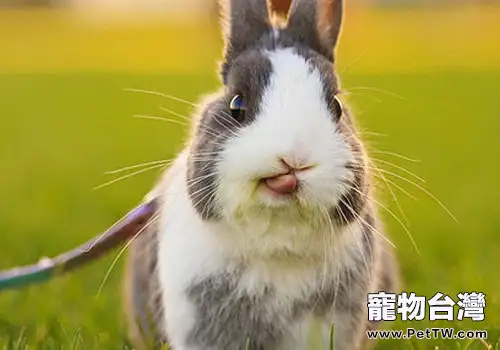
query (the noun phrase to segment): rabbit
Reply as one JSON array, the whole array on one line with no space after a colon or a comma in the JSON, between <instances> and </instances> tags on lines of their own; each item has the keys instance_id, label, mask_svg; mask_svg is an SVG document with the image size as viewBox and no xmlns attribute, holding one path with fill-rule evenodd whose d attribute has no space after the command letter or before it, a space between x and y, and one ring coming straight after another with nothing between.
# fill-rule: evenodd
<instances>
[{"instance_id":1,"label":"rabbit","mask_svg":"<svg viewBox=\"0 0 500 350\"><path fill-rule=\"evenodd\" d=\"M157 202L157 219L131 244L126 275L126 302L132 337L137 345L158 347L168 344L170 350L307 350L310 325L319 324L323 329L325 349L329 347L330 330L333 325L335 350L356 350L371 346L365 332L379 325L368 320L367 294L380 291L391 293L398 289L399 277L396 255L387 238L375 204L368 157L349 109L341 102L339 81L335 71L335 51L341 30L343 13L343 0L293 0L285 22L272 18L269 4L264 0L229 0L223 4L225 46L220 71L222 86L218 93L207 98L195 115L191 134L184 148L150 194Z\"/></svg>"}]
</instances>

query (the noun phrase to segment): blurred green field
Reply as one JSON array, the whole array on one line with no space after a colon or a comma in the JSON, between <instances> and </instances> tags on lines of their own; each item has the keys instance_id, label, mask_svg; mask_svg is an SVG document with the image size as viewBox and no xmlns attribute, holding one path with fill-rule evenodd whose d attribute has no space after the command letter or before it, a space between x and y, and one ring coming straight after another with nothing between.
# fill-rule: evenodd
<instances>
[{"instance_id":1,"label":"blurred green field","mask_svg":"<svg viewBox=\"0 0 500 350\"><path fill-rule=\"evenodd\" d=\"M215 29L207 29L207 41L199 37L200 29L179 28L147 29L147 41L134 29L83 31L78 42L47 14L0 13L0 192L0 269L33 262L42 256L53 256L86 240L106 228L140 200L156 179L158 172L150 171L97 191L91 188L114 178L104 172L129 165L170 158L181 148L188 130L182 125L132 118L136 114L167 116L159 107L163 106L186 115L192 110L187 105L156 96L123 91L132 88L164 92L192 101L219 86L214 70L220 43ZM500 220L498 210L500 167L496 162L500 148L498 112L498 97L500 82L500 47L495 39L494 22L500 28L497 9L458 13L452 11L436 38L430 39L439 50L423 52L421 57L401 48L400 43L406 43L406 48L425 48L429 26L425 20L439 15L417 14L406 22L396 12L363 14L352 21L364 19L380 24L367 31L371 39L386 33L390 25L400 24L394 36L382 45L393 50L377 51L373 42L365 45L362 41L363 30L349 34L354 43L345 39L339 67L344 86L373 156L414 172L426 180L424 187L441 200L458 219L458 224L428 195L398 176L418 181L399 169L380 163L381 168L399 175L386 175L417 200L394 188L420 252L416 252L400 224L389 213L384 213L391 238L397 246L407 291L429 296L441 292L455 296L458 292L474 291L483 292L487 295L486 320L480 323L456 322L451 324L427 321L391 324L393 329L437 327L487 329L490 336L488 343L497 344L500 340L500 281L498 277ZM0 349L127 349L121 294L123 259L115 267L99 296L98 291L116 252L105 259L73 274L40 286L0 294ZM433 340L414 342L383 341L376 349L485 349L482 343ZM465 30L456 18L465 18L478 38L467 38L475 53L451 34ZM404 222L397 204L379 180L382 201ZM420 161L411 162L387 153L394 152ZM357 59L364 46L372 47L364 57ZM405 32L411 35L413 44L403 41ZM15 18L31 25L21 28ZM26 18L38 18L39 22L29 22ZM132 42L127 50L127 40L131 35Z\"/></svg>"}]
</instances>

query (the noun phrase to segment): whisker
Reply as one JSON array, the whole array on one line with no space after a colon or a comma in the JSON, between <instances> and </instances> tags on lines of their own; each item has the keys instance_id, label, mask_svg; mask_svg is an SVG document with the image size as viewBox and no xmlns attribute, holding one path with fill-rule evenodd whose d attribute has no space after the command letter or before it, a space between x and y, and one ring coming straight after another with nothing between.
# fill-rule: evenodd
<instances>
[{"instance_id":1,"label":"whisker","mask_svg":"<svg viewBox=\"0 0 500 350\"><path fill-rule=\"evenodd\" d=\"M242 124L232 116L226 112L225 111L221 111L222 114L218 114L217 112L216 116L221 117L226 121L236 128L239 129L242 127Z\"/></svg>"},{"instance_id":2,"label":"whisker","mask_svg":"<svg viewBox=\"0 0 500 350\"><path fill-rule=\"evenodd\" d=\"M367 160L368 164L372 166L375 171L376 172L380 174L380 178L382 179L396 204L398 208L398 209L406 222L408 223L408 221L407 216L406 216L398 198L395 193L390 184L382 173L382 170L378 168L376 164L372 161L370 157L366 157L366 155L365 154L361 154L362 159L364 156ZM353 131L352 129L353 133L354 135L354 129Z\"/></svg>"},{"instance_id":3,"label":"whisker","mask_svg":"<svg viewBox=\"0 0 500 350\"><path fill-rule=\"evenodd\" d=\"M163 97L176 101L184 103L194 107L200 107L200 105L191 102L175 96L168 94L155 91L140 89L125 88L124 91L141 93ZM241 124L226 113L222 112L223 114L228 116L224 119L230 123L234 126L240 128ZM179 114L164 107L159 107L164 111L172 114L187 120L186 117ZM163 118L152 116L141 116L145 119L161 119ZM222 118L223 116L217 113L214 115ZM182 123L181 125L190 125ZM216 133L214 129L211 131ZM211 136L217 137L217 135L213 135ZM225 128L230 131L227 127Z\"/></svg>"},{"instance_id":4,"label":"whisker","mask_svg":"<svg viewBox=\"0 0 500 350\"><path fill-rule=\"evenodd\" d=\"M320 277L320 283L318 296L315 300L312 308L315 309L320 301L321 297L320 298L321 292L326 288L326 282L328 274L328 268L331 254L328 253L329 249L332 245L328 238L332 238L335 237L334 233L335 231L328 212L324 209L317 207L320 213L320 217L318 218L317 223L320 227L323 226L324 218L326 218L326 224L331 232L326 232L322 229L320 230L323 243L323 262L322 271Z\"/></svg>"},{"instance_id":5,"label":"whisker","mask_svg":"<svg viewBox=\"0 0 500 350\"><path fill-rule=\"evenodd\" d=\"M390 91L378 88L370 87L352 87L354 88L349 88L348 91L365 90L383 93L399 99L402 100L407 101L407 98Z\"/></svg>"},{"instance_id":6,"label":"whisker","mask_svg":"<svg viewBox=\"0 0 500 350\"><path fill-rule=\"evenodd\" d=\"M185 124L190 125L192 121L190 118L167 108L165 107L160 106L160 109L163 111L171 114L182 119L186 120L189 124ZM216 138L218 137L218 131L205 125L199 125L197 126L203 130L207 131L208 134ZM227 128L226 126L222 126L226 129L231 132L231 134L235 135L235 133ZM232 122L231 122L233 126L237 126ZM220 115L219 114L215 114L216 117ZM216 119L217 122L217 118L214 119ZM227 120L227 118L224 119Z\"/></svg>"},{"instance_id":7,"label":"whisker","mask_svg":"<svg viewBox=\"0 0 500 350\"><path fill-rule=\"evenodd\" d=\"M356 236L352 225L347 225L349 226L349 230L355 241L362 256L365 267L368 273L371 275L367 259L365 255L361 244ZM351 213L355 213L355 210L347 203L341 198L340 201L343 204L348 208ZM343 212L341 214L347 223L347 219ZM357 222L359 223L359 219L355 216Z\"/></svg>"},{"instance_id":8,"label":"whisker","mask_svg":"<svg viewBox=\"0 0 500 350\"><path fill-rule=\"evenodd\" d=\"M138 164L114 170L108 171L103 174L108 175L112 175L124 172L129 170L133 170L139 168L141 168L147 166L159 164L166 164L171 163L174 161L172 160L160 160L156 161L153 161L140 164Z\"/></svg>"},{"instance_id":9,"label":"whisker","mask_svg":"<svg viewBox=\"0 0 500 350\"><path fill-rule=\"evenodd\" d=\"M208 156L219 155L220 152L216 151L211 151L207 152L194 152L190 155L197 156Z\"/></svg>"},{"instance_id":10,"label":"whisker","mask_svg":"<svg viewBox=\"0 0 500 350\"><path fill-rule=\"evenodd\" d=\"M402 187L400 185L384 176L383 176L380 174L372 174L375 176L380 179L384 182L386 181L390 183L391 185L395 187L400 191L409 197L414 200L418 200L418 199Z\"/></svg>"},{"instance_id":11,"label":"whisker","mask_svg":"<svg viewBox=\"0 0 500 350\"><path fill-rule=\"evenodd\" d=\"M434 200L440 207L450 215L452 219L458 223L458 220L448 208L434 195L428 190L416 183L404 177L394 173L389 174L411 184L416 187L422 191Z\"/></svg>"},{"instance_id":12,"label":"whisker","mask_svg":"<svg viewBox=\"0 0 500 350\"><path fill-rule=\"evenodd\" d=\"M364 193L360 191L356 188L355 187L351 187L351 191L352 190L360 194L360 195L365 197L366 199L371 200L376 204L383 209L388 213L399 223L410 239L417 253L420 254L420 251L411 233L405 224L388 208L384 205L378 201L376 199L367 197Z\"/></svg>"},{"instance_id":13,"label":"whisker","mask_svg":"<svg viewBox=\"0 0 500 350\"><path fill-rule=\"evenodd\" d=\"M376 229L373 225L370 224L365 220L357 213L351 208L349 206L348 208L355 217L358 217L361 222L366 225L370 228L378 235L394 248L396 249L397 248L395 244L388 238L382 233ZM349 186L348 187L349 190L354 190L359 193L366 198L371 199L365 195L365 194L355 188L356 187Z\"/></svg>"},{"instance_id":14,"label":"whisker","mask_svg":"<svg viewBox=\"0 0 500 350\"><path fill-rule=\"evenodd\" d=\"M404 231L405 231L409 238L417 253L418 254L420 255L420 251L415 240L413 236L409 230L403 222L389 209L378 201L374 200L374 202L388 213L402 226Z\"/></svg>"},{"instance_id":15,"label":"whisker","mask_svg":"<svg viewBox=\"0 0 500 350\"><path fill-rule=\"evenodd\" d=\"M345 68L338 72L340 73L337 74L341 74L345 72L355 64L358 60L364 56L366 52L363 52L359 54L347 64Z\"/></svg>"},{"instance_id":16,"label":"whisker","mask_svg":"<svg viewBox=\"0 0 500 350\"><path fill-rule=\"evenodd\" d=\"M184 126L188 126L190 125L186 123L175 119L172 119L164 117L147 115L133 115L133 118L145 119L152 120L157 120L165 122L169 122L177 124Z\"/></svg>"},{"instance_id":17,"label":"whisker","mask_svg":"<svg viewBox=\"0 0 500 350\"><path fill-rule=\"evenodd\" d=\"M209 209L208 206L213 200L216 197L217 191L213 191L212 193L208 192L206 193L211 195L208 197L206 203L202 209L201 212L202 216L205 216L205 211L207 211L207 214ZM204 200L206 198L202 197L196 204L196 206Z\"/></svg>"},{"instance_id":18,"label":"whisker","mask_svg":"<svg viewBox=\"0 0 500 350\"><path fill-rule=\"evenodd\" d=\"M400 170L411 176L420 181L424 183L426 183L426 180L412 172L403 167L384 160L373 158L371 158L379 162L385 164Z\"/></svg>"},{"instance_id":19,"label":"whisker","mask_svg":"<svg viewBox=\"0 0 500 350\"><path fill-rule=\"evenodd\" d=\"M219 115L215 115L214 118L215 121L226 130L229 131L230 134L234 136L237 136L237 133L230 129L225 125L219 121L218 116L219 118Z\"/></svg>"},{"instance_id":20,"label":"whisker","mask_svg":"<svg viewBox=\"0 0 500 350\"><path fill-rule=\"evenodd\" d=\"M196 163L201 163L210 161L214 158L210 156L198 156L196 157L190 157L191 160Z\"/></svg>"},{"instance_id":21,"label":"whisker","mask_svg":"<svg viewBox=\"0 0 500 350\"><path fill-rule=\"evenodd\" d=\"M164 122L168 122L181 125L186 127L190 127L190 124L175 119L164 117L159 116L143 115L135 115L132 117L136 118L152 120L156 120ZM212 129L205 126L200 125L199 128L215 138L216 138L219 136L209 130L213 130ZM164 111L168 111L169 110L163 109Z\"/></svg>"},{"instance_id":22,"label":"whisker","mask_svg":"<svg viewBox=\"0 0 500 350\"><path fill-rule=\"evenodd\" d=\"M384 171L376 166L370 159L369 162L370 165L375 168L376 172L379 174L383 181L386 185L399 210L405 221L407 223L409 222L400 202L397 196L391 186L386 176L383 175Z\"/></svg>"},{"instance_id":23,"label":"whisker","mask_svg":"<svg viewBox=\"0 0 500 350\"><path fill-rule=\"evenodd\" d=\"M188 123L191 123L192 121L191 119L186 116L174 111L162 106L158 107L163 111L173 115L180 118L184 120Z\"/></svg>"},{"instance_id":24,"label":"whisker","mask_svg":"<svg viewBox=\"0 0 500 350\"><path fill-rule=\"evenodd\" d=\"M365 96L369 98L373 101L379 104L382 104L383 102L383 101L379 99L369 95L365 93L360 93L345 91L341 94L346 95L354 95Z\"/></svg>"},{"instance_id":25,"label":"whisker","mask_svg":"<svg viewBox=\"0 0 500 350\"><path fill-rule=\"evenodd\" d=\"M187 117L167 108L160 106L160 109L163 111L171 114L187 121L186 126L190 126L192 121L192 120ZM209 134L212 136L217 137L217 130L216 130L205 125L198 125L198 127L204 130Z\"/></svg>"},{"instance_id":26,"label":"whisker","mask_svg":"<svg viewBox=\"0 0 500 350\"><path fill-rule=\"evenodd\" d=\"M387 137L390 135L381 133L375 132L373 132L362 130L358 132L358 133L362 135L366 135L382 137Z\"/></svg>"},{"instance_id":27,"label":"whisker","mask_svg":"<svg viewBox=\"0 0 500 350\"><path fill-rule=\"evenodd\" d=\"M198 105L191 102L175 96L163 93L156 91L145 90L141 89L125 88L124 91L131 92L141 93L146 94L158 96L166 98L183 103L187 104L191 106L198 107Z\"/></svg>"},{"instance_id":28,"label":"whisker","mask_svg":"<svg viewBox=\"0 0 500 350\"><path fill-rule=\"evenodd\" d=\"M397 153L387 151L379 150L371 150L367 152L369 153L378 154L383 154L392 156L408 161L416 163L420 163L421 161L422 160L418 160L407 157L408 156L401 155Z\"/></svg>"},{"instance_id":29,"label":"whisker","mask_svg":"<svg viewBox=\"0 0 500 350\"><path fill-rule=\"evenodd\" d=\"M215 193L217 191L208 191L206 190L210 187L207 186L205 186L201 188L190 194L190 195L193 199L197 201L196 204L199 204L204 198L205 200L205 196L210 193L213 192ZM199 198L200 195L203 195L203 197ZM206 192L208 193L205 193Z\"/></svg>"},{"instance_id":30,"label":"whisker","mask_svg":"<svg viewBox=\"0 0 500 350\"><path fill-rule=\"evenodd\" d=\"M330 244L330 240L335 237L334 232L335 232L334 228L333 223L329 214L327 213L326 215L322 215L327 218L327 224L330 231L329 234L326 233L321 230L322 234L323 243L324 247L323 252L324 257L323 262L323 277L321 280L321 284L320 288L322 291L324 287L325 288L326 277L328 270L328 263L330 259L328 252L328 248L332 245ZM318 297L318 301L319 303L319 299Z\"/></svg>"},{"instance_id":31,"label":"whisker","mask_svg":"<svg viewBox=\"0 0 500 350\"><path fill-rule=\"evenodd\" d=\"M240 129L241 125L241 124L231 116L223 111L222 110L222 114L216 113L215 112L215 117L220 117L222 118L236 128ZM192 119L188 118L188 117L162 106L159 106L161 110L171 114L185 120L190 123L192 122ZM217 134L217 131L211 128L204 126L208 130L210 130ZM227 128L227 127L223 126L224 127L229 131L232 131L228 129Z\"/></svg>"},{"instance_id":32,"label":"whisker","mask_svg":"<svg viewBox=\"0 0 500 350\"><path fill-rule=\"evenodd\" d=\"M197 185L205 179L209 177L214 175L216 173L214 173L203 176L198 176L198 177L187 182L187 187L186 187L188 190ZM195 199L195 201L198 197L198 196L203 194L203 191L205 191L207 187L207 186L200 188L189 195Z\"/></svg>"},{"instance_id":33,"label":"whisker","mask_svg":"<svg viewBox=\"0 0 500 350\"><path fill-rule=\"evenodd\" d=\"M95 187L91 190L93 191L101 189L110 185L118 182L132 177L146 172L152 170L163 167L165 167L165 164L157 164L134 172L130 174L125 175L113 180L107 182L101 185Z\"/></svg>"},{"instance_id":34,"label":"whisker","mask_svg":"<svg viewBox=\"0 0 500 350\"><path fill-rule=\"evenodd\" d=\"M191 187L200 181L201 181L212 176L216 175L217 173L218 172L214 171L200 176L197 176L185 182L188 184L188 189L190 185Z\"/></svg>"},{"instance_id":35,"label":"whisker","mask_svg":"<svg viewBox=\"0 0 500 350\"><path fill-rule=\"evenodd\" d=\"M336 268L335 277L334 296L334 300L337 300L337 297L340 284L341 266L340 260L341 260L339 254L334 254L334 258L336 259ZM329 213L327 211L325 215L327 219L332 230L333 233L334 231L334 225L331 217ZM338 247L339 239L339 238L334 235L330 236L337 241L335 246ZM337 303L335 301L334 303L334 311L336 308Z\"/></svg>"}]
</instances>

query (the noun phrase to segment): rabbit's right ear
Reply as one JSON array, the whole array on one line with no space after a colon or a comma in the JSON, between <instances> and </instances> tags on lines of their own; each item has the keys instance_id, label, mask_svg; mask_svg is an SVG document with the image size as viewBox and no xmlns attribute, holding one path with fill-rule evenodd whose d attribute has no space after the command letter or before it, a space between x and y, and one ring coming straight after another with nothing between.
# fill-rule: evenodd
<instances>
[{"instance_id":1,"label":"rabbit's right ear","mask_svg":"<svg viewBox=\"0 0 500 350\"><path fill-rule=\"evenodd\" d=\"M269 6L267 0L221 0L222 16L223 27L225 46L224 61L222 65L222 75L224 80L228 69L234 60L244 51L256 43L264 34L272 29L269 16Z\"/></svg>"},{"instance_id":2,"label":"rabbit's right ear","mask_svg":"<svg viewBox=\"0 0 500 350\"><path fill-rule=\"evenodd\" d=\"M289 13L288 26L288 31L295 40L304 44L315 50L333 62L334 60L334 50L337 44L341 30L343 17L343 4L344 0L293 0Z\"/></svg>"}]
</instances>

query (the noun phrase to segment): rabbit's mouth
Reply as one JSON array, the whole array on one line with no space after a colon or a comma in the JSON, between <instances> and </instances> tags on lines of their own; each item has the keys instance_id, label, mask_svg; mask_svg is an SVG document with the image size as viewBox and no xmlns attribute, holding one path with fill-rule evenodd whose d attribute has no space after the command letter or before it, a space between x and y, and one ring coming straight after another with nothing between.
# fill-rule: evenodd
<instances>
[{"instance_id":1,"label":"rabbit's mouth","mask_svg":"<svg viewBox=\"0 0 500 350\"><path fill-rule=\"evenodd\" d=\"M289 196L294 194L298 189L299 185L299 181L297 177L294 173L291 172L267 178L261 180L261 184L267 188L269 192L273 195L280 196Z\"/></svg>"},{"instance_id":2,"label":"rabbit's mouth","mask_svg":"<svg viewBox=\"0 0 500 350\"><path fill-rule=\"evenodd\" d=\"M301 174L315 167L315 165L306 165L304 166L290 165L295 163L280 159L281 164L284 170L269 176L263 177L259 179L259 184L271 198L280 200L287 199L291 199L296 196L302 184Z\"/></svg>"}]
</instances>

